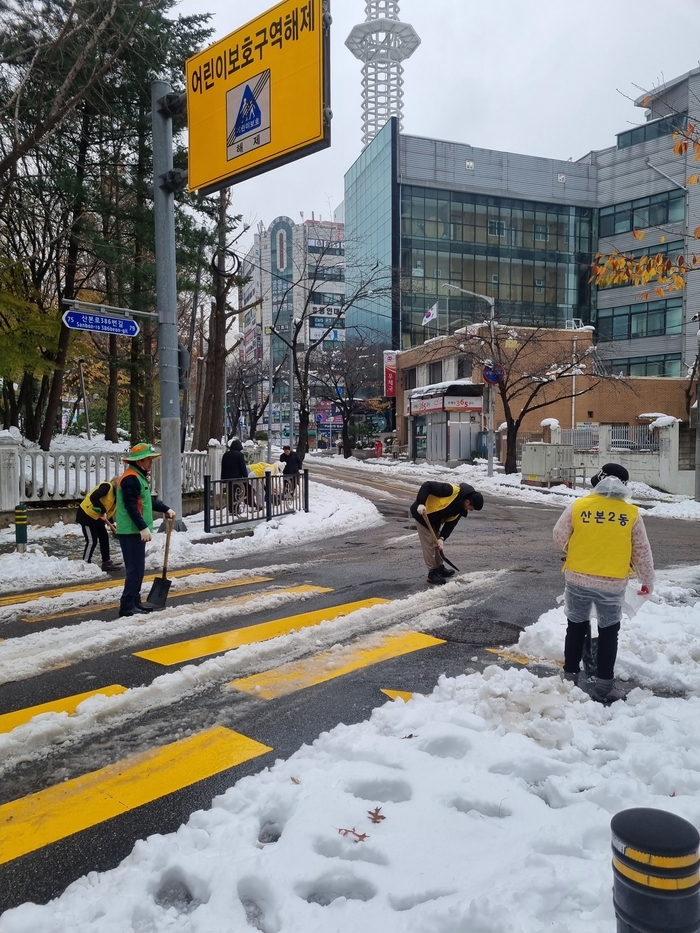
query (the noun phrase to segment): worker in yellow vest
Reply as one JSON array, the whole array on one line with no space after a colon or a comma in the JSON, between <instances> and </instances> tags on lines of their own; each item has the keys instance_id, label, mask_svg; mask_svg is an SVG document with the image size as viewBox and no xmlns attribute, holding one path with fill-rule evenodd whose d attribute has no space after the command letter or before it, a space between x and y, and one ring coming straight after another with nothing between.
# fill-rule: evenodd
<instances>
[{"instance_id":1,"label":"worker in yellow vest","mask_svg":"<svg viewBox=\"0 0 700 933\"><path fill-rule=\"evenodd\" d=\"M483 507L483 495L467 483L457 484L428 481L421 485L415 501L410 508L410 513L416 523L424 561L428 569L428 582L434 585L444 585L455 572L444 565L443 544L453 530L462 515L466 515L473 510L480 511Z\"/></svg>"},{"instance_id":2,"label":"worker in yellow vest","mask_svg":"<svg viewBox=\"0 0 700 933\"><path fill-rule=\"evenodd\" d=\"M597 677L591 696L595 701L608 704L625 696L615 688L613 681L624 593L631 570L635 572L641 585L639 595L651 595L655 578L652 552L639 510L627 500L629 473L621 464L607 463L591 479L592 493L575 500L564 512L553 529L554 542L565 551L565 607L568 621L564 651L565 657L564 670L566 679L577 683L585 639L589 628L592 606L596 610L598 625Z\"/></svg>"},{"instance_id":3,"label":"worker in yellow vest","mask_svg":"<svg viewBox=\"0 0 700 933\"><path fill-rule=\"evenodd\" d=\"M99 542L101 556L101 569L106 572L119 570L120 566L111 559L108 528L114 531L114 518L116 510L116 490L119 477L115 477L110 480L97 485L88 493L78 507L76 521L81 527L85 541L83 557L84 562L89 564Z\"/></svg>"}]
</instances>

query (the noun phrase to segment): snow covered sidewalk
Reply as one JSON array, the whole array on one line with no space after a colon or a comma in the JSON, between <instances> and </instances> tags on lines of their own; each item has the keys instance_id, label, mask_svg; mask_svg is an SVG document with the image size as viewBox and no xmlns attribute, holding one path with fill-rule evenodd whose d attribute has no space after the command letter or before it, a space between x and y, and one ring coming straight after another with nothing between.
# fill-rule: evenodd
<instances>
[{"instance_id":1,"label":"snow covered sidewalk","mask_svg":"<svg viewBox=\"0 0 700 933\"><path fill-rule=\"evenodd\" d=\"M700 826L700 707L698 567L664 574L655 599L623 625L619 671L641 683L687 690L687 698L663 698L639 687L610 709L599 705L556 675L540 678L525 669L496 667L440 680L431 696L389 702L376 709L368 722L336 728L269 770L242 780L174 834L142 841L117 869L78 880L61 897L44 907L26 904L0 917L0 933L123 933L127 931L222 933L245 928L271 933L355 933L359 929L398 933L609 933L614 929L609 822L614 813L632 806L662 807ZM518 649L555 662L561 653L563 611L555 608L522 634Z\"/></svg>"}]
</instances>

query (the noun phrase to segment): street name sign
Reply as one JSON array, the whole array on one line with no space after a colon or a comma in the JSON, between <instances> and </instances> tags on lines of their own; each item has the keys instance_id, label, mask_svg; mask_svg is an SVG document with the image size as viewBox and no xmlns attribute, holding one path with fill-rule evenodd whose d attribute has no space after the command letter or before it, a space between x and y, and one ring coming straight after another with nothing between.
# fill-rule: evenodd
<instances>
[{"instance_id":1,"label":"street name sign","mask_svg":"<svg viewBox=\"0 0 700 933\"><path fill-rule=\"evenodd\" d=\"M137 322L132 319L84 312L68 309L61 318L68 328L110 334L132 338L139 333L140 328Z\"/></svg>"},{"instance_id":2,"label":"street name sign","mask_svg":"<svg viewBox=\"0 0 700 933\"><path fill-rule=\"evenodd\" d=\"M208 194L330 146L330 31L329 0L284 0L271 9L189 59L186 64L188 133L189 137L188 190Z\"/></svg>"}]
</instances>

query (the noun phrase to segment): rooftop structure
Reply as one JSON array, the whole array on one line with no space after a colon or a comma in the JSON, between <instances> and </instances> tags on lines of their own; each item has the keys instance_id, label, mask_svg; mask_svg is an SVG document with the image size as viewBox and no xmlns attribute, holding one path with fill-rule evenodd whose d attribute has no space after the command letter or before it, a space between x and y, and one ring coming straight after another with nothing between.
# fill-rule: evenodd
<instances>
[{"instance_id":1,"label":"rooftop structure","mask_svg":"<svg viewBox=\"0 0 700 933\"><path fill-rule=\"evenodd\" d=\"M345 43L350 51L363 62L362 75L362 142L365 147L392 116L397 118L400 132L403 128L403 61L412 55L421 40L411 25L399 22L399 0L368 0L365 4L366 21L354 27Z\"/></svg>"}]
</instances>

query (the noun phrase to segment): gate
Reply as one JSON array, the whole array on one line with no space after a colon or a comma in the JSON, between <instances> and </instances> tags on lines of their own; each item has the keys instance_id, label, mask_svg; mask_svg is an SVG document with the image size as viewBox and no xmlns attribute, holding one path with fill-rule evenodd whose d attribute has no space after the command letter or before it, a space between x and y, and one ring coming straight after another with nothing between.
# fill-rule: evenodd
<instances>
[{"instance_id":1,"label":"gate","mask_svg":"<svg viewBox=\"0 0 700 933\"><path fill-rule=\"evenodd\" d=\"M269 470L263 477L252 477L245 479L213 480L209 474L204 476L204 530L208 533L215 529L241 523L259 520L269 521L273 518L301 510L309 513L309 485L308 470L301 470L298 476L273 475Z\"/></svg>"}]
</instances>

